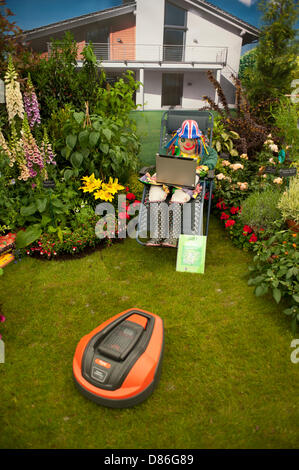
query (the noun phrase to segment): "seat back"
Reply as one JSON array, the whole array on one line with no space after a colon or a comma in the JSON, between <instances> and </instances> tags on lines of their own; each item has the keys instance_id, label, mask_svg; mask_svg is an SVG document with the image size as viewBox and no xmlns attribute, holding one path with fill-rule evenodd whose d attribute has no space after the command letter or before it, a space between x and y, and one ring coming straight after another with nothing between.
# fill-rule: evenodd
<instances>
[{"instance_id":1,"label":"seat back","mask_svg":"<svg viewBox=\"0 0 299 470\"><path fill-rule=\"evenodd\" d=\"M199 128L203 133L206 137L209 145L211 145L212 141L213 129L213 115L210 111L184 110L168 110L163 114L161 122L160 143L160 151L161 153L167 143L171 138L173 133L179 128L184 120L188 119L195 120L198 124Z\"/></svg>"}]
</instances>

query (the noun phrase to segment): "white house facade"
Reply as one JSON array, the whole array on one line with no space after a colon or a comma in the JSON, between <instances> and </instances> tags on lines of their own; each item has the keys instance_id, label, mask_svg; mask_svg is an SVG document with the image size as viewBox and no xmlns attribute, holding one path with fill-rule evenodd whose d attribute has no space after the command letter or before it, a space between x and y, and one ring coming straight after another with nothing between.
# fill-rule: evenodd
<instances>
[{"instance_id":1,"label":"white house facade","mask_svg":"<svg viewBox=\"0 0 299 470\"><path fill-rule=\"evenodd\" d=\"M144 110L157 110L166 108L198 109L205 104L202 96L207 95L218 99L214 89L207 78L206 71L211 70L221 85L232 108L235 102L235 92L231 74L237 75L239 67L242 46L258 40L259 30L253 26L203 0L136 0L123 2L120 6L41 27L24 33L24 38L34 50L47 54L50 38L61 38L67 30L72 32L78 44L78 67L83 63L80 53L86 42L92 41L95 53L108 75L119 75L127 69L134 71L137 80L143 83L136 95L136 102Z\"/></svg>"}]
</instances>

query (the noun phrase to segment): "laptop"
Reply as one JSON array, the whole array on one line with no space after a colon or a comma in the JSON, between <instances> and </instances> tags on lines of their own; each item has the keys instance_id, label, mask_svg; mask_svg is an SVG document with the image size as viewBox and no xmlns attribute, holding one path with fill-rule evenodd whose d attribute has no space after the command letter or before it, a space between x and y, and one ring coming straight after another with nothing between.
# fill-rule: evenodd
<instances>
[{"instance_id":1,"label":"laptop","mask_svg":"<svg viewBox=\"0 0 299 470\"><path fill-rule=\"evenodd\" d=\"M158 183L161 183L174 186L182 186L191 188L195 188L196 182L196 175L197 159L181 157L171 156L167 156L156 153L156 179Z\"/></svg>"}]
</instances>

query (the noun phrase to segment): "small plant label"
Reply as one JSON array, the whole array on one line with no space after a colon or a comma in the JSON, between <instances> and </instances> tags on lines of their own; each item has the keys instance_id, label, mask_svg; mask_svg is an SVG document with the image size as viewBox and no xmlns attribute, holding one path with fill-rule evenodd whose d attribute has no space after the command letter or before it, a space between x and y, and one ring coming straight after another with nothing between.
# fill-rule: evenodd
<instances>
[{"instance_id":1,"label":"small plant label","mask_svg":"<svg viewBox=\"0 0 299 470\"><path fill-rule=\"evenodd\" d=\"M206 236L180 235L179 242L177 257L177 261L176 270L182 272L200 273L204 273L205 263L206 240Z\"/></svg>"},{"instance_id":2,"label":"small plant label","mask_svg":"<svg viewBox=\"0 0 299 470\"><path fill-rule=\"evenodd\" d=\"M55 181L53 180L44 180L43 182L43 186L44 188L53 189L55 188Z\"/></svg>"},{"instance_id":3,"label":"small plant label","mask_svg":"<svg viewBox=\"0 0 299 470\"><path fill-rule=\"evenodd\" d=\"M0 363L4 363L5 361L5 345L3 340L1 338L0 341Z\"/></svg>"},{"instance_id":4,"label":"small plant label","mask_svg":"<svg viewBox=\"0 0 299 470\"><path fill-rule=\"evenodd\" d=\"M288 177L295 176L297 173L297 168L287 168L285 169L280 169L279 172L279 176L282 177Z\"/></svg>"}]
</instances>

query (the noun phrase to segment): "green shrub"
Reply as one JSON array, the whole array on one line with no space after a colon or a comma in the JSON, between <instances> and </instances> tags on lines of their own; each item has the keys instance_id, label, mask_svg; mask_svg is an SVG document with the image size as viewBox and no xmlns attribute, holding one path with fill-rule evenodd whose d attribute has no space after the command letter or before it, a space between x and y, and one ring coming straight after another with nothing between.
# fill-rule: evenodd
<instances>
[{"instance_id":1,"label":"green shrub","mask_svg":"<svg viewBox=\"0 0 299 470\"><path fill-rule=\"evenodd\" d=\"M274 227L280 219L282 224L281 214L277 206L281 193L278 189L269 188L264 191L258 192L254 192L242 203L241 222L258 230L263 229L268 230Z\"/></svg>"},{"instance_id":2,"label":"green shrub","mask_svg":"<svg viewBox=\"0 0 299 470\"><path fill-rule=\"evenodd\" d=\"M260 296L272 291L273 297L278 304L283 297L289 304L284 313L292 318L292 328L294 333L299 322L299 284L298 280L299 268L299 253L297 249L297 234L289 230L278 232L273 236L260 242L256 242L254 246L255 255L253 260L254 264L248 267L252 274L247 284L255 286L255 295Z\"/></svg>"},{"instance_id":3,"label":"green shrub","mask_svg":"<svg viewBox=\"0 0 299 470\"><path fill-rule=\"evenodd\" d=\"M79 183L78 177L89 176L94 173L96 178L100 178L104 180L110 177L115 177L122 181L126 181L132 171L136 171L138 162L137 155L140 148L140 144L136 135L129 128L123 128L122 121L113 120L109 118L96 115L87 116L82 112L73 112L71 116L66 122L62 129L62 140L56 147L60 152L56 159L58 168L62 170L65 181L75 180Z\"/></svg>"},{"instance_id":4,"label":"green shrub","mask_svg":"<svg viewBox=\"0 0 299 470\"><path fill-rule=\"evenodd\" d=\"M277 132L279 136L282 140L285 147L288 146L287 153L290 159L294 161L299 160L299 130L297 125L299 113L298 114L299 108L298 104L292 102L289 98L284 97L279 100L278 106L275 107L272 112L272 116L275 121L275 125L278 127Z\"/></svg>"},{"instance_id":5,"label":"green shrub","mask_svg":"<svg viewBox=\"0 0 299 470\"><path fill-rule=\"evenodd\" d=\"M284 192L279 200L278 204L278 208L280 209L282 216L284 220L292 220L299 224L299 176L290 179L289 188Z\"/></svg>"}]
</instances>

